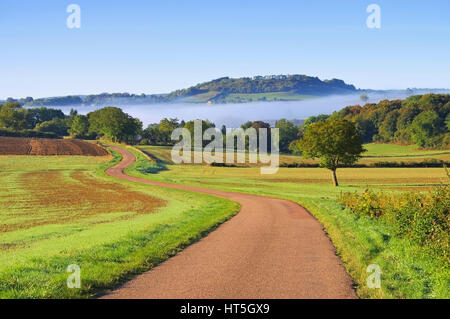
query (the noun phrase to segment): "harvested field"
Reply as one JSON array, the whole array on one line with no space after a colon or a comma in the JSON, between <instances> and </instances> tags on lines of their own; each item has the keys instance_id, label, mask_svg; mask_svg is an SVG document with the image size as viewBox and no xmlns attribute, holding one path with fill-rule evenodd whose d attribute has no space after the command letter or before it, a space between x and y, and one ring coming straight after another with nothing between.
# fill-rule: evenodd
<instances>
[{"instance_id":1,"label":"harvested field","mask_svg":"<svg viewBox=\"0 0 450 319\"><path fill-rule=\"evenodd\" d=\"M97 145L79 140L68 140L46 139L16 138L14 137L0 137L0 155L38 155L42 156L65 155L99 156L109 155L107 151Z\"/></svg>"},{"instance_id":2,"label":"harvested field","mask_svg":"<svg viewBox=\"0 0 450 319\"><path fill-rule=\"evenodd\" d=\"M20 199L7 197L2 201L2 205L16 208L9 213L3 213L1 218L3 222L0 226L0 232L7 232L22 229L27 229L38 226L53 224L62 224L73 223L100 214L112 214L111 219L116 219L113 213L122 212L130 212L124 218L131 218L135 215L153 213L167 204L164 200L139 192L132 191L120 184L106 182L98 179L86 171L77 170L73 171L58 170L40 171L33 171L22 173L17 180L18 185L24 192Z\"/></svg>"},{"instance_id":3,"label":"harvested field","mask_svg":"<svg viewBox=\"0 0 450 319\"><path fill-rule=\"evenodd\" d=\"M112 156L22 156L6 155L0 156L0 298L82 298L91 297L101 289L115 286L132 275L148 270L203 236L238 210L238 205L227 200L202 194L167 189L118 180L101 173L105 168L120 158L114 152ZM66 268L72 264L78 264L82 270L82 280L81 289L68 289Z\"/></svg>"},{"instance_id":4,"label":"harvested field","mask_svg":"<svg viewBox=\"0 0 450 319\"><path fill-rule=\"evenodd\" d=\"M155 173L145 171L145 165L139 162L127 169L126 174L155 181L267 196L290 200L307 208L322 224L333 243L347 270L354 280L358 294L361 298L449 298L448 272L440 260L409 238L396 235L397 230L387 223L368 216L356 216L348 211L336 200L343 193L363 192L366 188L376 192L381 191L394 196L401 192L424 192L440 185L450 185L446 170L442 167L428 168L341 168L337 171L340 187L332 187L330 170L322 168L280 168L275 175L261 175L258 167L236 168L217 167L190 164L180 165L170 165L170 149L166 147L148 146L139 146L140 149L158 158L166 168ZM370 144L364 146L369 150L368 157L360 160L381 161L401 161L434 159L443 160L449 156L449 150L418 150L413 146ZM381 289L372 289L367 286L367 267L371 264L377 264L382 270ZM280 156L280 164L286 159L301 159L295 156ZM418 218L419 223L426 218ZM368 199L367 206L372 205ZM141 155L140 162L145 160Z\"/></svg>"}]
</instances>

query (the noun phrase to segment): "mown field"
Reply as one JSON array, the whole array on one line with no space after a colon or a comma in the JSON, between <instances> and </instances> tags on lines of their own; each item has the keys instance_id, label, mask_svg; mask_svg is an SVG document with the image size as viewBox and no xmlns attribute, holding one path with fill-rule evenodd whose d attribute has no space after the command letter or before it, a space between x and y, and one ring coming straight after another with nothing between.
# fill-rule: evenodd
<instances>
[{"instance_id":1,"label":"mown field","mask_svg":"<svg viewBox=\"0 0 450 319\"><path fill-rule=\"evenodd\" d=\"M375 163L425 163L433 161L445 162L450 163L450 150L421 150L412 145L406 146L391 144L382 144L370 143L363 146L367 150L357 164L364 166L374 166ZM171 156L171 146L140 146L141 150L146 150L151 155L153 155L159 159L168 163L172 163ZM310 159L305 159L300 156L287 154L280 154L280 167L286 167L294 165L305 165L318 164L318 161ZM246 163L242 164L238 163L234 164L237 166L247 167L256 166L248 162L248 152L246 155Z\"/></svg>"},{"instance_id":2,"label":"mown field","mask_svg":"<svg viewBox=\"0 0 450 319\"><path fill-rule=\"evenodd\" d=\"M300 101L314 98L317 96L308 95L304 95L287 92L268 92L264 93L247 93L249 94L239 93L229 94L224 97L224 102L229 103L242 103L264 101L268 102L273 101ZM215 100L213 99L222 92L216 91L209 91L209 92L197 94L186 98L182 101L190 103L206 103L211 100Z\"/></svg>"},{"instance_id":3,"label":"mown field","mask_svg":"<svg viewBox=\"0 0 450 319\"><path fill-rule=\"evenodd\" d=\"M239 210L238 205L230 201L206 195L141 185L112 178L103 173L106 168L120 160L120 156L116 152L113 156L94 157L72 156L0 156L0 298L57 298L90 297L104 289L113 287L133 275L149 269L171 256L184 247L200 238ZM70 274L65 271L70 264L78 264L81 269L81 289L67 289L66 281Z\"/></svg>"},{"instance_id":4,"label":"mown field","mask_svg":"<svg viewBox=\"0 0 450 319\"><path fill-rule=\"evenodd\" d=\"M150 163L140 156L140 161L128 170L129 174L155 180L277 197L292 200L306 207L323 224L346 268L356 283L359 296L365 298L449 298L450 272L448 266L430 257L426 250L406 239L395 237L391 228L386 224L372 218L350 214L337 200L342 192L362 191L367 188L379 191L395 193L407 191L425 192L436 186L449 183L444 168L344 168L337 170L341 186L337 188L332 186L330 173L326 169L316 168L280 168L276 175L261 175L258 167L216 167L204 165L170 165L170 147L143 146L139 148L156 159L158 163ZM367 152L362 160L378 160L395 159L420 161L426 158L448 158L448 151L423 151L407 146L366 144ZM382 270L382 289L369 289L366 284L367 275L366 268L372 264L378 264ZM289 156L295 160L301 160L297 157Z\"/></svg>"},{"instance_id":5,"label":"mown field","mask_svg":"<svg viewBox=\"0 0 450 319\"><path fill-rule=\"evenodd\" d=\"M238 103L249 102L268 101L266 102L273 101L300 101L315 98L315 96L310 95L306 95L296 94L288 92L270 92L266 93L260 93L238 94L230 94L224 99L228 103Z\"/></svg>"}]
</instances>

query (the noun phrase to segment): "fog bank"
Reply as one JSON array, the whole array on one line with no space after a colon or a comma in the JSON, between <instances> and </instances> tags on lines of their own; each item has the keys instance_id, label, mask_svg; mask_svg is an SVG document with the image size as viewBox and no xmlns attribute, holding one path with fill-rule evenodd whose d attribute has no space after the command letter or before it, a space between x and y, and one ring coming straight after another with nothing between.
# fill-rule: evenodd
<instances>
[{"instance_id":1,"label":"fog bank","mask_svg":"<svg viewBox=\"0 0 450 319\"><path fill-rule=\"evenodd\" d=\"M370 103L376 103L385 99L403 99L408 96L404 93L373 93L368 93L369 100L366 102L361 102L359 94L351 95L338 95L312 99L303 101L277 102L264 102L233 104L161 104L139 105L114 105L121 108L127 113L140 119L143 123L145 128L150 123L158 122L163 118L176 118L185 120L202 119L207 119L213 122L218 126L225 125L228 127L238 127L243 123L249 120L260 120L267 121L272 123L276 120L283 118L291 120L295 119L299 120L304 119L310 116L324 113L329 114L351 105ZM73 107L81 114L85 114L101 107L90 107L83 106L79 107ZM70 112L71 107L63 107L62 110L66 113Z\"/></svg>"}]
</instances>

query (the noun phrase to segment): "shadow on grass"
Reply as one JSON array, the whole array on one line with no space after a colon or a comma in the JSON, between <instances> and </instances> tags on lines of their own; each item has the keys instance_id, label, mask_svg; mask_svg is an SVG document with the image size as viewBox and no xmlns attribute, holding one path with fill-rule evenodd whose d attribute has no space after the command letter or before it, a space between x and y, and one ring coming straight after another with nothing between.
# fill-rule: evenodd
<instances>
[{"instance_id":1,"label":"shadow on grass","mask_svg":"<svg viewBox=\"0 0 450 319\"><path fill-rule=\"evenodd\" d=\"M168 170L167 165L168 165L172 164L167 161L162 160L146 152L142 151L143 152L147 155L153 160L152 162L147 160L143 161L140 161L136 162L135 166L135 170L143 174L156 174L162 171L166 171Z\"/></svg>"}]
</instances>

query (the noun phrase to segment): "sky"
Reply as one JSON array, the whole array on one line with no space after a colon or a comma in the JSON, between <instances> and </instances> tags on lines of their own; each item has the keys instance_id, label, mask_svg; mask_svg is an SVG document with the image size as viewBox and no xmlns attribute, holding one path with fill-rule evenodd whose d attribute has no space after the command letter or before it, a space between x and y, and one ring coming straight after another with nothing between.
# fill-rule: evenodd
<instances>
[{"instance_id":1,"label":"sky","mask_svg":"<svg viewBox=\"0 0 450 319\"><path fill-rule=\"evenodd\" d=\"M104 92L124 92L140 94L165 93L223 76L237 77L276 74L304 74L325 79L338 78L363 89L450 88L450 1L358 0L292 0L243 0L235 1L171 0L151 1L57 0L0 0L0 98L40 97L76 94L96 94ZM381 28L367 28L367 6L374 3L380 6L381 12ZM81 28L68 28L66 22L69 15L66 10L71 3L81 7Z\"/></svg>"}]
</instances>

